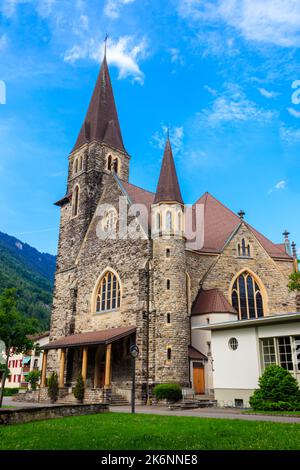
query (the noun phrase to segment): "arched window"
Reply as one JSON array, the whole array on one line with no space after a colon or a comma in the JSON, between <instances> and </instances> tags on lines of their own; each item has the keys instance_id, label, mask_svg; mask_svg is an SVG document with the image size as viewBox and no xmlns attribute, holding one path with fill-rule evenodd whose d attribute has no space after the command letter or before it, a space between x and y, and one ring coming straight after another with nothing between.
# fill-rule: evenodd
<instances>
[{"instance_id":1,"label":"arched window","mask_svg":"<svg viewBox=\"0 0 300 470\"><path fill-rule=\"evenodd\" d=\"M110 271L107 271L101 279L97 290L96 299L96 313L99 313L107 311L119 309L120 305L121 295L119 282L116 275Z\"/></svg>"},{"instance_id":2,"label":"arched window","mask_svg":"<svg viewBox=\"0 0 300 470\"><path fill-rule=\"evenodd\" d=\"M115 173L118 174L119 168L119 160L116 158L113 163L113 168Z\"/></svg>"},{"instance_id":3,"label":"arched window","mask_svg":"<svg viewBox=\"0 0 300 470\"><path fill-rule=\"evenodd\" d=\"M166 230L172 230L172 213L171 211L167 211L166 214Z\"/></svg>"},{"instance_id":4,"label":"arched window","mask_svg":"<svg viewBox=\"0 0 300 470\"><path fill-rule=\"evenodd\" d=\"M170 290L170 281L171 280L167 279L167 290Z\"/></svg>"},{"instance_id":5,"label":"arched window","mask_svg":"<svg viewBox=\"0 0 300 470\"><path fill-rule=\"evenodd\" d=\"M161 215L162 214L158 213L156 215L156 228L157 230L161 230Z\"/></svg>"},{"instance_id":6,"label":"arched window","mask_svg":"<svg viewBox=\"0 0 300 470\"><path fill-rule=\"evenodd\" d=\"M111 169L112 163L112 157L110 154L107 159L107 168L110 172Z\"/></svg>"},{"instance_id":7,"label":"arched window","mask_svg":"<svg viewBox=\"0 0 300 470\"><path fill-rule=\"evenodd\" d=\"M78 215L79 203L79 187L78 184L75 188L73 192L72 205L72 213L73 217Z\"/></svg>"},{"instance_id":8,"label":"arched window","mask_svg":"<svg viewBox=\"0 0 300 470\"><path fill-rule=\"evenodd\" d=\"M250 257L251 255L251 251L250 244L243 238L241 242L242 243L238 243L238 256L245 257Z\"/></svg>"},{"instance_id":9,"label":"arched window","mask_svg":"<svg viewBox=\"0 0 300 470\"><path fill-rule=\"evenodd\" d=\"M260 318L264 316L264 312L263 299L260 288L256 281L251 274L245 271L236 279L233 285L231 296L233 306L237 311L239 315L239 320L249 319Z\"/></svg>"},{"instance_id":10,"label":"arched window","mask_svg":"<svg viewBox=\"0 0 300 470\"><path fill-rule=\"evenodd\" d=\"M111 232L115 230L116 229L117 221L118 218L117 213L115 209L111 209L107 211L103 219L103 228L105 232Z\"/></svg>"},{"instance_id":11,"label":"arched window","mask_svg":"<svg viewBox=\"0 0 300 470\"><path fill-rule=\"evenodd\" d=\"M167 349L167 360L170 361L171 361L172 354L172 350L169 346Z\"/></svg>"},{"instance_id":12,"label":"arched window","mask_svg":"<svg viewBox=\"0 0 300 470\"><path fill-rule=\"evenodd\" d=\"M178 212L177 217L177 221L178 229L179 233L182 229L182 216L181 212Z\"/></svg>"},{"instance_id":13,"label":"arched window","mask_svg":"<svg viewBox=\"0 0 300 470\"><path fill-rule=\"evenodd\" d=\"M83 168L83 158L81 155L79 158L79 170L80 172Z\"/></svg>"},{"instance_id":14,"label":"arched window","mask_svg":"<svg viewBox=\"0 0 300 470\"><path fill-rule=\"evenodd\" d=\"M171 317L170 313L167 313L167 323L170 324L171 322Z\"/></svg>"},{"instance_id":15,"label":"arched window","mask_svg":"<svg viewBox=\"0 0 300 470\"><path fill-rule=\"evenodd\" d=\"M75 158L74 163L74 174L77 174L78 170L78 158Z\"/></svg>"}]
</instances>

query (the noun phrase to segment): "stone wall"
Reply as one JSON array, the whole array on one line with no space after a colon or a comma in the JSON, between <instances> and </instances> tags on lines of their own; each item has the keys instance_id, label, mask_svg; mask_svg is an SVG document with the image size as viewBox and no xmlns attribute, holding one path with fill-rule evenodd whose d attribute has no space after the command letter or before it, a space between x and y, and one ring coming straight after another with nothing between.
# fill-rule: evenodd
<instances>
[{"instance_id":1,"label":"stone wall","mask_svg":"<svg viewBox=\"0 0 300 470\"><path fill-rule=\"evenodd\" d=\"M225 248L223 252L219 257L216 263L204 279L203 286L204 289L218 288L222 291L226 298L230 299L230 286L233 279L240 271L244 269L253 272L261 281L266 290L267 298L265 304L265 310L267 314L286 313L296 311L296 297L294 293L290 293L287 288L288 280L287 263L284 268L278 266L279 262L275 262L263 248L245 225L242 225L239 230ZM237 257L237 244L244 236L252 245L252 258L247 258ZM290 274L293 269L292 261L290 264Z\"/></svg>"},{"instance_id":2,"label":"stone wall","mask_svg":"<svg viewBox=\"0 0 300 470\"><path fill-rule=\"evenodd\" d=\"M71 416L75 416L104 413L109 411L108 405L104 404L76 404L72 405L54 405L51 407L37 407L31 408L27 407L23 409L6 409L0 410L0 425L17 424L41 420Z\"/></svg>"}]
</instances>

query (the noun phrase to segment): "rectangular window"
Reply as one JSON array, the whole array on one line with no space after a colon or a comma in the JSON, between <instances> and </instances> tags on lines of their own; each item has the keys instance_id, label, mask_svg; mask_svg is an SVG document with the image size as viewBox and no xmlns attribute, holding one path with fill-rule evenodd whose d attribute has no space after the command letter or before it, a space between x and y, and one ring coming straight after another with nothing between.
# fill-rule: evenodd
<instances>
[{"instance_id":1,"label":"rectangular window","mask_svg":"<svg viewBox=\"0 0 300 470\"><path fill-rule=\"evenodd\" d=\"M292 351L290 337L279 337L277 341L278 341L278 346L279 356L280 366L288 370L293 371L294 368L293 365Z\"/></svg>"},{"instance_id":2,"label":"rectangular window","mask_svg":"<svg viewBox=\"0 0 300 470\"><path fill-rule=\"evenodd\" d=\"M295 336L295 347L296 365L296 370L299 371L300 371L300 336Z\"/></svg>"},{"instance_id":3,"label":"rectangular window","mask_svg":"<svg viewBox=\"0 0 300 470\"><path fill-rule=\"evenodd\" d=\"M265 338L263 339L262 340L262 345L263 361L265 369L268 365L276 364L275 340L274 338Z\"/></svg>"}]
</instances>

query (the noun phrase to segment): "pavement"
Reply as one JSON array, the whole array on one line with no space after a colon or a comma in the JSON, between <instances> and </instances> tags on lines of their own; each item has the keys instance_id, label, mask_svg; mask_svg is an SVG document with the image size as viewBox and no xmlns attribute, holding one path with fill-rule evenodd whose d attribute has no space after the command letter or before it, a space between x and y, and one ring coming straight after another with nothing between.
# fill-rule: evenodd
<instances>
[{"instance_id":1,"label":"pavement","mask_svg":"<svg viewBox=\"0 0 300 470\"><path fill-rule=\"evenodd\" d=\"M154 414L168 416L180 416L200 418L233 419L252 421L262 421L271 422L292 423L296 423L300 424L300 417L292 416L275 416L267 415L243 414L243 409L229 408L206 408L186 410L171 410L165 406L153 406L136 406L136 414ZM21 402L13 401L11 397L4 397L3 402L3 406L12 406L18 408L43 407L47 406L51 407L56 406L52 404ZM131 413L131 406L110 406L110 411L112 412Z\"/></svg>"}]
</instances>

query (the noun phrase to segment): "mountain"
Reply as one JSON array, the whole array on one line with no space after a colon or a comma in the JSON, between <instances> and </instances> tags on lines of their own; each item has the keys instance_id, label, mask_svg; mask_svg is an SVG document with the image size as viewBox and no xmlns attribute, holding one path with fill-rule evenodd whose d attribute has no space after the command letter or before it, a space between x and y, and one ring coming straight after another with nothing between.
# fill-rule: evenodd
<instances>
[{"instance_id":1,"label":"mountain","mask_svg":"<svg viewBox=\"0 0 300 470\"><path fill-rule=\"evenodd\" d=\"M52 294L56 260L55 256L45 253L41 253L37 250L29 245L15 238L4 233L0 232L0 294L5 288L16 287L18 292L18 307L21 312L28 316L32 316L38 319L41 331L49 329L50 313L50 309L52 301Z\"/></svg>"}]
</instances>

